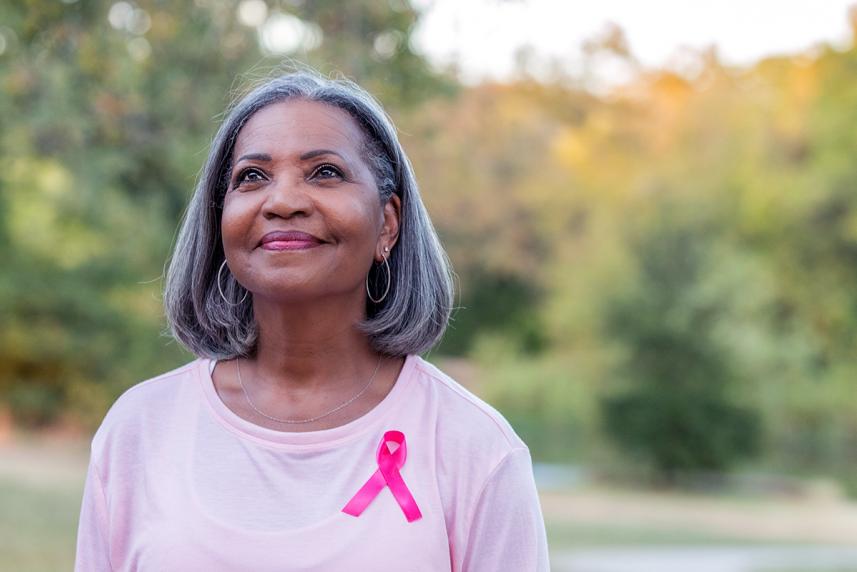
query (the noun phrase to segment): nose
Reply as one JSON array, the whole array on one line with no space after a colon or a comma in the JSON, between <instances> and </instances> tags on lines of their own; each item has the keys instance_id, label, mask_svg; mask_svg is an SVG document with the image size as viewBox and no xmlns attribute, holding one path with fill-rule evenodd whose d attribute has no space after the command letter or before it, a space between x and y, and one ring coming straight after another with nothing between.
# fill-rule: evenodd
<instances>
[{"instance_id":1,"label":"nose","mask_svg":"<svg viewBox=\"0 0 857 572\"><path fill-rule=\"evenodd\" d=\"M309 216L314 209L313 201L306 184L302 177L284 176L275 181L266 190L267 194L263 206L263 214L266 219L281 218L290 218L298 216Z\"/></svg>"}]
</instances>

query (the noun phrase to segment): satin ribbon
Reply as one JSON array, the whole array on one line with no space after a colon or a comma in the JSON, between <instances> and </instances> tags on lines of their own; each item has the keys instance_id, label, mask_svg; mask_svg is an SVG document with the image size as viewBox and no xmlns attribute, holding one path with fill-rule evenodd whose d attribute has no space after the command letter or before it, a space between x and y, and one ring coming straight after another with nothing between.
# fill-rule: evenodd
<instances>
[{"instance_id":1,"label":"satin ribbon","mask_svg":"<svg viewBox=\"0 0 857 572\"><path fill-rule=\"evenodd\" d=\"M377 496L386 485L389 489L402 510L408 522L412 522L421 518L421 512L398 470L404 465L407 455L407 450L404 434L399 431L386 431L379 446L376 456L378 468L355 495L351 499L341 511L357 518ZM389 443L399 444L394 452L390 450Z\"/></svg>"}]
</instances>

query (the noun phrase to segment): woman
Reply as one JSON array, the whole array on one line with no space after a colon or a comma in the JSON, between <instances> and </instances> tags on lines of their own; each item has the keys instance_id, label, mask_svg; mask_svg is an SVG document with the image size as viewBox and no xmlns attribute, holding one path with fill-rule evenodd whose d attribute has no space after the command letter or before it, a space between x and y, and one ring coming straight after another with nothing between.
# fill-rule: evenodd
<instances>
[{"instance_id":1,"label":"woman","mask_svg":"<svg viewBox=\"0 0 857 572\"><path fill-rule=\"evenodd\" d=\"M78 532L76 570L205 571L548 571L545 534L527 447L498 413L417 355L433 346L445 330L452 302L450 271L421 199L407 158L386 115L372 97L352 83L301 71L267 81L234 106L219 130L182 225L167 276L164 304L173 335L199 359L130 388L114 403L94 437Z\"/></svg>"}]
</instances>

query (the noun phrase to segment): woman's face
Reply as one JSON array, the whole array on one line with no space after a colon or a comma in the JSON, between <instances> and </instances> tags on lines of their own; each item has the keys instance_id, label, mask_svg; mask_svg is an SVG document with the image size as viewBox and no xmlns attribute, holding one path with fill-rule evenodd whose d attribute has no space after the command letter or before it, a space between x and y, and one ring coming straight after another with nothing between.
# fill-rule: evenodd
<instances>
[{"instance_id":1,"label":"woman's face","mask_svg":"<svg viewBox=\"0 0 857 572\"><path fill-rule=\"evenodd\" d=\"M223 246L230 269L238 281L255 296L281 302L292 302L339 295L365 296L364 282L373 260L383 260L385 246L392 250L398 234L400 202L396 194L382 207L374 177L363 157L364 134L348 113L327 104L302 100L291 100L267 106L254 114L239 132L233 151L230 176L224 202L221 223Z\"/></svg>"}]
</instances>

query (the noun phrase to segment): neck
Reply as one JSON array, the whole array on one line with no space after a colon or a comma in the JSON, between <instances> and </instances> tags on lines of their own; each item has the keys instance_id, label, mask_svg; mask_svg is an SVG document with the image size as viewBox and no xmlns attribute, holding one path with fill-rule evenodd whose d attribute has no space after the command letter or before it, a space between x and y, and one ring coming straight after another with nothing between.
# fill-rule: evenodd
<instances>
[{"instance_id":1,"label":"neck","mask_svg":"<svg viewBox=\"0 0 857 572\"><path fill-rule=\"evenodd\" d=\"M307 392L343 391L364 383L378 362L379 354L372 349L366 336L356 329L356 324L365 318L362 296L357 304L352 300L334 298L317 303L283 304L256 297L254 301L254 313L259 329L259 335L256 355L248 364L248 370L257 385L271 391L291 394Z\"/></svg>"}]
</instances>

